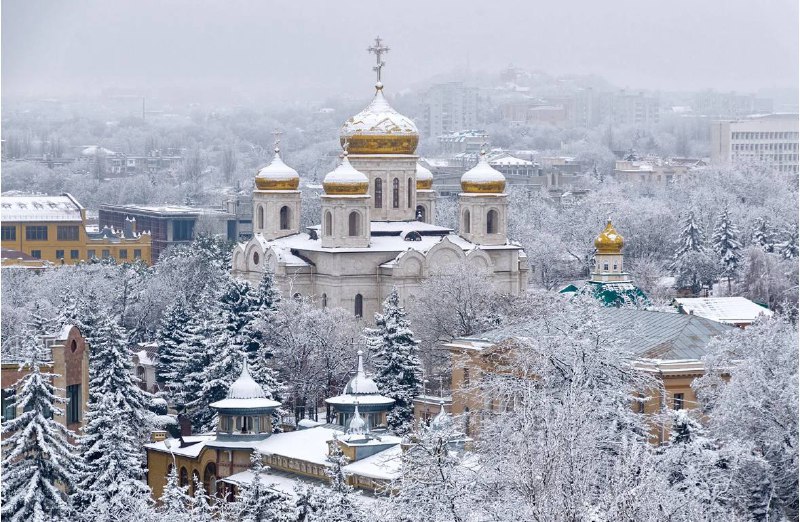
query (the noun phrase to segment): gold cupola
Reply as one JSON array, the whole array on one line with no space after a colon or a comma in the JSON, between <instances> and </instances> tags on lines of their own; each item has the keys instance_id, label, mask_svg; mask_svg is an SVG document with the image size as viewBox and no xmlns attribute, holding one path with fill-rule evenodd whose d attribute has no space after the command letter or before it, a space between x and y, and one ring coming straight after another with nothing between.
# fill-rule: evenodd
<instances>
[{"instance_id":1,"label":"gold cupola","mask_svg":"<svg viewBox=\"0 0 800 522\"><path fill-rule=\"evenodd\" d=\"M597 237L594 241L595 248L597 249L597 253L604 254L620 254L624 244L624 239L616 230L609 219L605 228Z\"/></svg>"},{"instance_id":2,"label":"gold cupola","mask_svg":"<svg viewBox=\"0 0 800 522\"><path fill-rule=\"evenodd\" d=\"M355 154L404 154L409 155L415 152L419 138L419 133L417 127L411 119L399 113L391 107L384 96L382 82L377 82L376 87L376 93L370 104L363 110L346 121L340 131L340 143L349 142L348 152Z\"/></svg>"},{"instance_id":3,"label":"gold cupola","mask_svg":"<svg viewBox=\"0 0 800 522\"><path fill-rule=\"evenodd\" d=\"M326 195L363 195L367 194L369 187L369 180L364 174L354 168L348 159L348 152L344 151L341 163L332 171L326 175L323 181L323 187Z\"/></svg>"},{"instance_id":4,"label":"gold cupola","mask_svg":"<svg viewBox=\"0 0 800 522\"><path fill-rule=\"evenodd\" d=\"M486 153L482 149L477 165L463 174L461 178L461 185L462 193L485 194L500 194L504 192L506 180L502 173L490 166L486 158Z\"/></svg>"},{"instance_id":5,"label":"gold cupola","mask_svg":"<svg viewBox=\"0 0 800 522\"><path fill-rule=\"evenodd\" d=\"M297 171L285 164L280 156L279 149L276 145L274 150L275 154L271 163L259 170L255 178L255 182L257 190L297 190L298 188L300 179Z\"/></svg>"},{"instance_id":6,"label":"gold cupola","mask_svg":"<svg viewBox=\"0 0 800 522\"><path fill-rule=\"evenodd\" d=\"M423 166L419 163L416 164L416 190L431 190L433 181L433 176L430 170Z\"/></svg>"}]
</instances>

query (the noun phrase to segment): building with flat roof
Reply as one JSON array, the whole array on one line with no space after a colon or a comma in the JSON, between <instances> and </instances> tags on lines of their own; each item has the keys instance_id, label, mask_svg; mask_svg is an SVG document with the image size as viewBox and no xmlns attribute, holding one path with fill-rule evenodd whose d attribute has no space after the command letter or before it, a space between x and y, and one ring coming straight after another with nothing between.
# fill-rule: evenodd
<instances>
[{"instance_id":1,"label":"building with flat roof","mask_svg":"<svg viewBox=\"0 0 800 522\"><path fill-rule=\"evenodd\" d=\"M743 161L757 161L781 172L798 174L798 168L798 147L800 127L798 123L798 114L768 114L733 120L714 121L711 125L711 161L713 165L727 166Z\"/></svg>"}]
</instances>

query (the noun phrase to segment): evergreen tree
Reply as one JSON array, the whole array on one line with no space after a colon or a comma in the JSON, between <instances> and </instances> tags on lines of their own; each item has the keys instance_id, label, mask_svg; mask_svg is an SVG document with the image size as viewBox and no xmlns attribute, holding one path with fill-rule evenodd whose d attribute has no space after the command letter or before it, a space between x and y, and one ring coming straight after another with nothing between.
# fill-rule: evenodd
<instances>
[{"instance_id":1,"label":"evergreen tree","mask_svg":"<svg viewBox=\"0 0 800 522\"><path fill-rule=\"evenodd\" d=\"M737 274L741 261L741 243L738 238L739 234L738 228L731 221L727 208L725 208L720 215L714 232L712 236L712 240L713 248L718 257L721 268L722 276L727 278L729 293L731 288L731 279Z\"/></svg>"},{"instance_id":2,"label":"evergreen tree","mask_svg":"<svg viewBox=\"0 0 800 522\"><path fill-rule=\"evenodd\" d=\"M179 298L167 311L160 322L156 337L159 348L158 365L156 369L156 376L158 380L168 383L173 389L183 383L184 367L186 363L185 350L191 335L189 330L193 313L183 298Z\"/></svg>"},{"instance_id":3,"label":"evergreen tree","mask_svg":"<svg viewBox=\"0 0 800 522\"><path fill-rule=\"evenodd\" d=\"M347 479L343 468L350 462L342 452L338 442L334 440L329 454L327 458L329 465L326 469L329 485L322 503L322 510L318 519L333 522L347 522L361 520L365 518L354 499L354 488L347 483Z\"/></svg>"},{"instance_id":4,"label":"evergreen tree","mask_svg":"<svg viewBox=\"0 0 800 522\"><path fill-rule=\"evenodd\" d=\"M53 374L42 373L38 356L39 340L35 332L30 332L22 343L31 355L27 363L30 372L15 385L18 393L15 405L22 412L18 417L5 421L2 426L3 469L2 492L2 516L4 520L26 522L65 521L70 519L70 505L65 491L70 491L74 485L74 478L79 457L69 439L75 435L54 419L53 415L64 415L60 406L67 401L56 395L56 390L52 383Z\"/></svg>"},{"instance_id":5,"label":"evergreen tree","mask_svg":"<svg viewBox=\"0 0 800 522\"><path fill-rule=\"evenodd\" d=\"M282 386L271 364L274 357L274 346L277 334L277 312L280 301L280 293L276 286L271 272L267 269L258 287L250 293L248 320L242 329L242 341L248 356L248 367L254 380L259 383L270 398L280 401Z\"/></svg>"},{"instance_id":6,"label":"evergreen tree","mask_svg":"<svg viewBox=\"0 0 800 522\"><path fill-rule=\"evenodd\" d=\"M262 460L262 455L256 450L251 456L251 469L253 476L252 482L242 487L242 491L238 500L241 510L240 514L242 522L288 522L293 521L293 508L284 496L266 484L263 475L265 471Z\"/></svg>"},{"instance_id":7,"label":"evergreen tree","mask_svg":"<svg viewBox=\"0 0 800 522\"><path fill-rule=\"evenodd\" d=\"M689 212L684 222L684 226L679 236L678 245L675 256L676 259L680 259L689 252L700 252L705 250L704 241L704 237L701 229L695 220L694 212Z\"/></svg>"},{"instance_id":8,"label":"evergreen tree","mask_svg":"<svg viewBox=\"0 0 800 522\"><path fill-rule=\"evenodd\" d=\"M102 314L95 330L93 350L90 356L90 375L88 409L81 445L85 469L81 475L76 499L83 506L89 506L98 513L103 513L107 507L129 502L129 497L144 497L149 495L149 489L143 481L143 475L141 443L149 432L150 415L146 408L148 397L134 382L130 369L130 358L127 347L125 332L108 314Z\"/></svg>"},{"instance_id":9,"label":"evergreen tree","mask_svg":"<svg viewBox=\"0 0 800 522\"><path fill-rule=\"evenodd\" d=\"M401 434L409 431L413 420L413 399L418 395L422 385L421 376L421 364L418 354L418 342L414 339L407 320L405 310L400 306L398 292L394 287L383 304L383 313L376 314L377 329L367 329L366 334L376 374L374 379L382 395L386 396L395 400L394 406L388 416L387 422L391 430Z\"/></svg>"},{"instance_id":10,"label":"evergreen tree","mask_svg":"<svg viewBox=\"0 0 800 522\"><path fill-rule=\"evenodd\" d=\"M212 522L218 519L218 511L211 502L203 483L198 476L194 477L194 495L192 498L192 505L190 518L192 522Z\"/></svg>"},{"instance_id":11,"label":"evergreen tree","mask_svg":"<svg viewBox=\"0 0 800 522\"><path fill-rule=\"evenodd\" d=\"M794 259L798 257L798 229L796 225L784 233L786 240L779 243L775 246L776 249L781 256L786 259Z\"/></svg>"},{"instance_id":12,"label":"evergreen tree","mask_svg":"<svg viewBox=\"0 0 800 522\"><path fill-rule=\"evenodd\" d=\"M675 259L671 267L676 279L676 287L681 288L689 288L695 295L706 285L710 285L713 281L716 274L716 264L706 251L702 231L695 220L694 213L690 212L685 219L683 228L678 239L678 247L675 254Z\"/></svg>"},{"instance_id":13,"label":"evergreen tree","mask_svg":"<svg viewBox=\"0 0 800 522\"><path fill-rule=\"evenodd\" d=\"M294 511L296 522L313 522L323 520L320 515L324 507L323 501L324 497L324 492L321 487L297 484L295 487L295 507Z\"/></svg>"},{"instance_id":14,"label":"evergreen tree","mask_svg":"<svg viewBox=\"0 0 800 522\"><path fill-rule=\"evenodd\" d=\"M188 486L180 486L178 478L177 467L173 465L170 468L160 501L161 505L158 512L167 520L179 522L192 520L189 516L189 508L192 504L192 499L188 493Z\"/></svg>"},{"instance_id":15,"label":"evergreen tree","mask_svg":"<svg viewBox=\"0 0 800 522\"><path fill-rule=\"evenodd\" d=\"M763 217L756 220L755 229L753 235L753 244L759 247L764 251L769 253L774 251L775 234L771 227L769 219Z\"/></svg>"}]
</instances>

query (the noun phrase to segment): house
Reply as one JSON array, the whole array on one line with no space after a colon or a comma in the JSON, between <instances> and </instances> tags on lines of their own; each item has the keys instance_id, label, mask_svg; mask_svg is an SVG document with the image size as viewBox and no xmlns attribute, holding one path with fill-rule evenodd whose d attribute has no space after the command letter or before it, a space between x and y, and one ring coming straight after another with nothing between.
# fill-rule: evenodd
<instances>
[{"instance_id":1,"label":"house","mask_svg":"<svg viewBox=\"0 0 800 522\"><path fill-rule=\"evenodd\" d=\"M673 304L681 314L694 315L718 322L743 328L755 322L760 317L771 317L775 312L744 297L734 296L732 297L709 297L687 298L674 298Z\"/></svg>"}]
</instances>

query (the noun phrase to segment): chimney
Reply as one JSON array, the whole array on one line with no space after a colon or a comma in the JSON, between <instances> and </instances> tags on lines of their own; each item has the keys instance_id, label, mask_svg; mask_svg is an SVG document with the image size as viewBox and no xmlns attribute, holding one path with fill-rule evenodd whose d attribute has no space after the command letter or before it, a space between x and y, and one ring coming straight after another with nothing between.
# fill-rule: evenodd
<instances>
[{"instance_id":1,"label":"chimney","mask_svg":"<svg viewBox=\"0 0 800 522\"><path fill-rule=\"evenodd\" d=\"M178 417L178 421L180 429L180 433L181 437L188 436L192 434L191 422L187 415L179 414Z\"/></svg>"},{"instance_id":2,"label":"chimney","mask_svg":"<svg viewBox=\"0 0 800 522\"><path fill-rule=\"evenodd\" d=\"M153 430L151 433L151 442L156 443L154 442L159 442L165 440L167 436L167 432L163 430Z\"/></svg>"}]
</instances>

